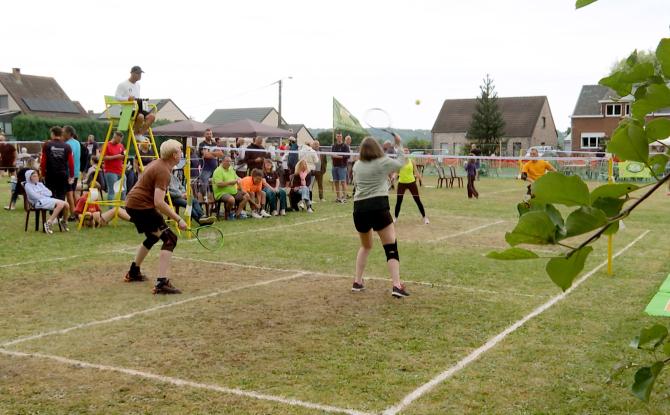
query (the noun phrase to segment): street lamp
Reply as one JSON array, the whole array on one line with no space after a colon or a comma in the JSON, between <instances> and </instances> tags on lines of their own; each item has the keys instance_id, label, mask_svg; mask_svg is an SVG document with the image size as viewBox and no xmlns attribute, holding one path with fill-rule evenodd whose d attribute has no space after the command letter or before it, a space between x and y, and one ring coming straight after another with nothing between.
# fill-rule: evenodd
<instances>
[{"instance_id":1,"label":"street lamp","mask_svg":"<svg viewBox=\"0 0 670 415\"><path fill-rule=\"evenodd\" d=\"M285 79L293 79L292 76L288 76L277 81L274 83L278 84L278 118L279 116L278 123L278 128L281 128L282 118L282 81Z\"/></svg>"}]
</instances>

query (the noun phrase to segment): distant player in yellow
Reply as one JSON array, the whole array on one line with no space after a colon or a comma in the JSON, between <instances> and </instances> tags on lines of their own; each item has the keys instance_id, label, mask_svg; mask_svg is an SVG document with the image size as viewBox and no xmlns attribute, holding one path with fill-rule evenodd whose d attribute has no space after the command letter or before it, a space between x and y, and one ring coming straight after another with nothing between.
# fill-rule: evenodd
<instances>
[{"instance_id":1,"label":"distant player in yellow","mask_svg":"<svg viewBox=\"0 0 670 415\"><path fill-rule=\"evenodd\" d=\"M529 182L527 195L531 195L531 184L535 181L541 177L548 171L557 171L551 164L544 160L538 160L539 155L537 149L533 148L530 152L530 157L534 158L534 160L530 160L523 165L521 175L521 179Z\"/></svg>"}]
</instances>

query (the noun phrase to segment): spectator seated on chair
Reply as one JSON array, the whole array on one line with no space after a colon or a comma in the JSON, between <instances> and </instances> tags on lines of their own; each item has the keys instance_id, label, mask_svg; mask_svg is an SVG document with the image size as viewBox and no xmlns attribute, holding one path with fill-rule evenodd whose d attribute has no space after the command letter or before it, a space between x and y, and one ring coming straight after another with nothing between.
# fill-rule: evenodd
<instances>
[{"instance_id":1,"label":"spectator seated on chair","mask_svg":"<svg viewBox=\"0 0 670 415\"><path fill-rule=\"evenodd\" d=\"M62 200L53 198L52 193L44 184L39 181L39 177L37 171L33 170L26 170L25 175L26 180L24 187L28 200L35 208L49 210L53 212L44 224L44 229L47 234L53 234L52 226L58 221L63 230L68 230L67 221L62 218L58 220L59 214L63 213L63 217L66 218L69 216L69 207L68 203Z\"/></svg>"},{"instance_id":2,"label":"spectator seated on chair","mask_svg":"<svg viewBox=\"0 0 670 415\"><path fill-rule=\"evenodd\" d=\"M265 211L264 207L266 203L266 195L263 189L263 174L261 170L257 169L253 169L250 176L241 179L239 183L243 191L249 195L249 202L252 209L251 216L256 219L266 218L271 216Z\"/></svg>"},{"instance_id":3,"label":"spectator seated on chair","mask_svg":"<svg viewBox=\"0 0 670 415\"><path fill-rule=\"evenodd\" d=\"M268 204L272 215L275 216L279 215L283 216L286 214L287 202L287 197L286 190L280 186L279 174L275 171L273 171L273 164L271 160L266 159L264 162L263 177L263 190L265 193ZM279 209L278 211L277 200L279 200Z\"/></svg>"},{"instance_id":4,"label":"spectator seated on chair","mask_svg":"<svg viewBox=\"0 0 670 415\"><path fill-rule=\"evenodd\" d=\"M212 178L213 193L215 200L219 203L223 203L225 211L223 214L219 211L217 215L226 217L228 219L243 219L247 217L244 210L249 200L249 196L245 192L238 188L238 185L241 180L232 166L232 161L230 156L225 156L221 161L220 165L214 171ZM224 216L227 211L228 217ZM235 213L232 212L236 209Z\"/></svg>"},{"instance_id":5,"label":"spectator seated on chair","mask_svg":"<svg viewBox=\"0 0 670 415\"><path fill-rule=\"evenodd\" d=\"M291 185L291 192L300 195L300 200L296 206L301 210L305 210L309 213L313 213L311 204L310 189L309 189L311 178L310 171L307 162L303 159L298 162L296 166L294 175L292 176Z\"/></svg>"},{"instance_id":6,"label":"spectator seated on chair","mask_svg":"<svg viewBox=\"0 0 670 415\"><path fill-rule=\"evenodd\" d=\"M188 203L186 197L186 190L180 179L174 174L172 173L168 189L173 205L187 209ZM214 217L203 217L204 213L201 206L197 200L197 198L192 197L192 206L191 217L200 225L208 225L214 223L215 219Z\"/></svg>"},{"instance_id":7,"label":"spectator seated on chair","mask_svg":"<svg viewBox=\"0 0 670 415\"><path fill-rule=\"evenodd\" d=\"M104 212L101 212L100 207L95 203L89 203L84 213L84 209L89 193L91 194L91 201L95 202L100 199L100 193L94 184L94 187L83 193L81 197L76 202L74 213L79 221L79 216L83 214L85 217L83 224L86 226L95 228L107 225L112 219L118 211L118 217L129 222L130 218L125 209L119 207L108 210Z\"/></svg>"}]
</instances>

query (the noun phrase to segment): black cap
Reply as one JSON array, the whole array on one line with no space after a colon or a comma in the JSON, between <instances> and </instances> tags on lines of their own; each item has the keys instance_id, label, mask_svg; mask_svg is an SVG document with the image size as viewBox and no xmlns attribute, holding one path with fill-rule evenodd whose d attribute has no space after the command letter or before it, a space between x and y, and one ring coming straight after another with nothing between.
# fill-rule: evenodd
<instances>
[{"instance_id":1,"label":"black cap","mask_svg":"<svg viewBox=\"0 0 670 415\"><path fill-rule=\"evenodd\" d=\"M144 73L140 66L133 66L130 72L133 73Z\"/></svg>"}]
</instances>

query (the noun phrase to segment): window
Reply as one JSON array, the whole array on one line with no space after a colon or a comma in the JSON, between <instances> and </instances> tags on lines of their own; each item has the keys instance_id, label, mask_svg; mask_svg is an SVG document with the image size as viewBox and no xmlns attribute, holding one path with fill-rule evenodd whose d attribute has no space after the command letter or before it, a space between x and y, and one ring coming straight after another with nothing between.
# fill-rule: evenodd
<instances>
[{"instance_id":1,"label":"window","mask_svg":"<svg viewBox=\"0 0 670 415\"><path fill-rule=\"evenodd\" d=\"M513 142L513 156L521 156L522 148L522 143L520 142Z\"/></svg>"},{"instance_id":2,"label":"window","mask_svg":"<svg viewBox=\"0 0 670 415\"><path fill-rule=\"evenodd\" d=\"M606 116L621 116L622 112L622 104L606 104Z\"/></svg>"},{"instance_id":3,"label":"window","mask_svg":"<svg viewBox=\"0 0 670 415\"><path fill-rule=\"evenodd\" d=\"M630 116L630 104L625 104L625 114L626 116Z\"/></svg>"},{"instance_id":4,"label":"window","mask_svg":"<svg viewBox=\"0 0 670 415\"><path fill-rule=\"evenodd\" d=\"M0 95L0 109L8 109L8 95Z\"/></svg>"},{"instance_id":5,"label":"window","mask_svg":"<svg viewBox=\"0 0 670 415\"><path fill-rule=\"evenodd\" d=\"M543 129L546 128L546 118L544 115L542 118L542 127Z\"/></svg>"},{"instance_id":6,"label":"window","mask_svg":"<svg viewBox=\"0 0 670 415\"><path fill-rule=\"evenodd\" d=\"M581 133L581 149L597 149L601 148L601 145L604 141L604 133Z\"/></svg>"}]
</instances>

